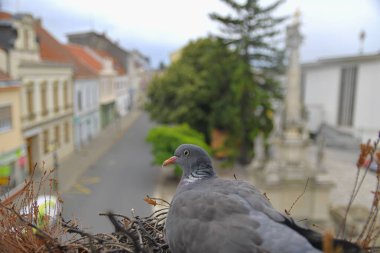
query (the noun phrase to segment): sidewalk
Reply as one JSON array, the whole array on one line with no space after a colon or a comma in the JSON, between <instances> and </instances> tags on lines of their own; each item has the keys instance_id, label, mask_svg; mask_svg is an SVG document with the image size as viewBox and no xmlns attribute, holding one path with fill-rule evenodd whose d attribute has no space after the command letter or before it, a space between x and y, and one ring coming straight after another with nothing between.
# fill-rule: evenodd
<instances>
[{"instance_id":1,"label":"sidewalk","mask_svg":"<svg viewBox=\"0 0 380 253\"><path fill-rule=\"evenodd\" d=\"M69 190L79 177L107 151L128 129L141 114L141 109L133 109L130 113L122 118L118 119L113 122L100 132L98 136L91 141L88 145L84 147L79 151L74 151L72 155L71 155L60 163L58 173L59 191L61 194Z\"/></svg>"}]
</instances>

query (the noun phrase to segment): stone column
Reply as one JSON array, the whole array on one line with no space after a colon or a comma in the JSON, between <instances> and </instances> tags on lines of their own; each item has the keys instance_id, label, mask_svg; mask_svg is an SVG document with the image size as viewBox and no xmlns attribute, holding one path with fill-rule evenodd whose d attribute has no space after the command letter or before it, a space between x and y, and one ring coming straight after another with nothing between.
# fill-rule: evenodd
<instances>
[{"instance_id":1,"label":"stone column","mask_svg":"<svg viewBox=\"0 0 380 253\"><path fill-rule=\"evenodd\" d=\"M299 30L300 23L299 18L300 14L299 11L296 11L291 25L287 27L287 33L286 44L289 51L288 59L289 59L288 65L287 76L286 90L285 101L285 123L284 127L285 135L289 137L297 138L297 133L301 134L302 122L301 108L300 83L300 79L301 73L299 59L299 48L302 42L302 36Z\"/></svg>"},{"instance_id":2,"label":"stone column","mask_svg":"<svg viewBox=\"0 0 380 253\"><path fill-rule=\"evenodd\" d=\"M329 210L329 196L332 185L331 181L321 176L315 166L311 165L309 161L310 154L309 147L309 139L305 132L302 114L301 87L300 79L301 73L299 58L299 48L302 42L302 36L299 30L300 23L299 19L300 13L296 11L292 22L287 28L287 37L286 41L288 53L288 66L286 80L286 89L282 130L282 134L277 139L273 139L272 146L274 153L273 158L263 163L253 163L252 168L252 181L259 188L266 193L274 207L280 210L291 210L292 217L299 220L306 219L311 223L316 223L323 226L330 223ZM297 202L293 209L292 206L294 202Z\"/></svg>"}]
</instances>

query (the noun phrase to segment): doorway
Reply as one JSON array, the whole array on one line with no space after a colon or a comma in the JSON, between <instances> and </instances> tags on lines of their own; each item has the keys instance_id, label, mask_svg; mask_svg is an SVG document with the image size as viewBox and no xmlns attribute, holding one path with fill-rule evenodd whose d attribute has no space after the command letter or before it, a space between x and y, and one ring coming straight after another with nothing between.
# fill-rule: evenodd
<instances>
[{"instance_id":1,"label":"doorway","mask_svg":"<svg viewBox=\"0 0 380 253\"><path fill-rule=\"evenodd\" d=\"M27 150L28 160L29 175L31 174L37 161L38 147L38 136L36 135L34 136L32 136L26 139Z\"/></svg>"}]
</instances>

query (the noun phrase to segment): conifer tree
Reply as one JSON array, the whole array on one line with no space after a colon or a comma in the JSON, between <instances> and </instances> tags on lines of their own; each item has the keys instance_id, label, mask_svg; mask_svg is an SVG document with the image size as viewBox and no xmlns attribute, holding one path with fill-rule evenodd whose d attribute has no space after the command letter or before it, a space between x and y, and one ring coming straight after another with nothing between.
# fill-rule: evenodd
<instances>
[{"instance_id":1,"label":"conifer tree","mask_svg":"<svg viewBox=\"0 0 380 253\"><path fill-rule=\"evenodd\" d=\"M242 3L235 0L220 0L225 3L232 9L233 13L225 16L214 13L210 14L210 18L216 21L221 25L220 29L222 33L220 37L229 47L238 52L249 67L241 70L245 73L241 73L247 77L238 87L241 126L240 163L245 164L249 163L253 155L254 140L258 134L262 134L266 140L273 128L273 121L272 117L273 113L273 100L281 97L279 84L276 80L275 76L283 70L283 59L284 53L276 45L276 40L281 31L280 25L287 17L273 17L273 11L285 1L279 0L266 7L262 6L258 0L246 0Z\"/></svg>"}]
</instances>

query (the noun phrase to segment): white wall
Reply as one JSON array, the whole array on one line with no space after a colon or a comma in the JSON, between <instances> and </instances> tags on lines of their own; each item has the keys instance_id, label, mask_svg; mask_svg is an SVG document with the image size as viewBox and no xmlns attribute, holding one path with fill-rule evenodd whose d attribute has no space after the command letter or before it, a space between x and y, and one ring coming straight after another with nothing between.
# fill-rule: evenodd
<instances>
[{"instance_id":1,"label":"white wall","mask_svg":"<svg viewBox=\"0 0 380 253\"><path fill-rule=\"evenodd\" d=\"M324 116L324 121L329 124L334 125L337 123L337 116L339 105L339 96L340 74L340 67L318 67L320 68L309 69L305 70L304 74L305 76L304 82L305 86L305 95L304 99L307 109L312 110L311 108L320 108L321 112Z\"/></svg>"},{"instance_id":2,"label":"white wall","mask_svg":"<svg viewBox=\"0 0 380 253\"><path fill-rule=\"evenodd\" d=\"M305 102L306 107L312 112L308 124L309 128L315 125L315 121L318 121L318 113L325 115L325 122L337 127L337 120L339 105L339 94L341 70L346 64L358 66L355 102L353 116L353 127L345 130L349 130L364 141L377 138L378 132L380 129L380 114L377 109L380 108L380 101L379 97L380 91L380 58L373 58L368 60L345 61L316 66L308 67L304 68Z\"/></svg>"},{"instance_id":3,"label":"white wall","mask_svg":"<svg viewBox=\"0 0 380 253\"><path fill-rule=\"evenodd\" d=\"M74 116L78 116L86 114L95 110L99 110L99 81L96 79L85 79L81 80L75 80L74 85ZM81 110L79 110L78 105L78 95L80 91L82 98L82 106Z\"/></svg>"},{"instance_id":4,"label":"white wall","mask_svg":"<svg viewBox=\"0 0 380 253\"><path fill-rule=\"evenodd\" d=\"M100 131L99 96L99 79L85 79L81 80L74 80L74 127L75 145L77 149L79 149L90 142ZM82 101L82 107L79 111L78 100L79 93L81 93Z\"/></svg>"},{"instance_id":5,"label":"white wall","mask_svg":"<svg viewBox=\"0 0 380 253\"><path fill-rule=\"evenodd\" d=\"M378 62L364 63L360 65L358 75L356 95L357 94L355 105L354 126L357 128L378 128L380 131L380 115L379 111L380 105L380 101L379 97L380 91L380 61Z\"/></svg>"}]
</instances>

